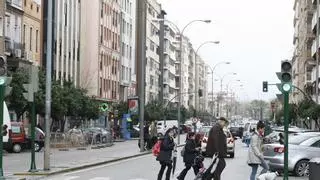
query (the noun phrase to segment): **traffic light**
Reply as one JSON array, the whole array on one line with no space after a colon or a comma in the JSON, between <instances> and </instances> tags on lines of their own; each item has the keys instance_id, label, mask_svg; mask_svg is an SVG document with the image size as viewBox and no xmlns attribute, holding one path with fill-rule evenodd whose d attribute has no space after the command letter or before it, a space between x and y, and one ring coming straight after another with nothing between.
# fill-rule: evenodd
<instances>
[{"instance_id":1,"label":"traffic light","mask_svg":"<svg viewBox=\"0 0 320 180\"><path fill-rule=\"evenodd\" d=\"M277 72L276 75L277 73L278 78L281 82L281 84L277 84L278 89L282 92L287 92L287 93L291 91L292 87L292 66L290 61L286 60L281 62L281 72Z\"/></svg>"},{"instance_id":2,"label":"traffic light","mask_svg":"<svg viewBox=\"0 0 320 180\"><path fill-rule=\"evenodd\" d=\"M198 92L199 97L202 97L203 96L203 92L202 89L199 89Z\"/></svg>"},{"instance_id":3,"label":"traffic light","mask_svg":"<svg viewBox=\"0 0 320 180\"><path fill-rule=\"evenodd\" d=\"M263 92L268 92L268 82L267 81L263 81Z\"/></svg>"},{"instance_id":4,"label":"traffic light","mask_svg":"<svg viewBox=\"0 0 320 180\"><path fill-rule=\"evenodd\" d=\"M5 123L2 127L2 136L6 136L8 133L7 127L8 129L8 127Z\"/></svg>"}]
</instances>

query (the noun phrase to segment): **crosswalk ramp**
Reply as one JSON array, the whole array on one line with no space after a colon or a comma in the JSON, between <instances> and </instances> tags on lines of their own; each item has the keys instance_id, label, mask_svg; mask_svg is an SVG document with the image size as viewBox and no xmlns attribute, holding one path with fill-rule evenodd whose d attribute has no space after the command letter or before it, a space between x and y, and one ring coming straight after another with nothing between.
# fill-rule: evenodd
<instances>
[{"instance_id":1,"label":"crosswalk ramp","mask_svg":"<svg viewBox=\"0 0 320 180\"><path fill-rule=\"evenodd\" d=\"M82 180L83 178L79 176L63 176L61 177L62 176L54 178L50 178L47 180ZM117 178L103 177L94 177L90 178L84 178L87 180L118 180ZM133 178L129 179L126 180L147 180L149 179L137 178Z\"/></svg>"}]
</instances>

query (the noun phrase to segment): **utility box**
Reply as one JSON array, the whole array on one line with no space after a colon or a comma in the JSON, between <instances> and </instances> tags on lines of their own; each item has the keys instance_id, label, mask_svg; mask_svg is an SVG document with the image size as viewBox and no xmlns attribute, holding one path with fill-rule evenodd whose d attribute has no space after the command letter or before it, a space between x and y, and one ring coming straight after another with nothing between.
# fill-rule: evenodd
<instances>
[{"instance_id":1,"label":"utility box","mask_svg":"<svg viewBox=\"0 0 320 180\"><path fill-rule=\"evenodd\" d=\"M318 180L320 176L320 158L314 158L310 160L309 163L309 180Z\"/></svg>"}]
</instances>

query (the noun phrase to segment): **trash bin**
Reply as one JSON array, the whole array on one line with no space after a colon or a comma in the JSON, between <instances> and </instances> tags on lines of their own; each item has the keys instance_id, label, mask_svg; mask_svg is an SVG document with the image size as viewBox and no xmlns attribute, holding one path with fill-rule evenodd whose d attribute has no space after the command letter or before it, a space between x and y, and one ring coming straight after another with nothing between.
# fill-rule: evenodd
<instances>
[{"instance_id":1,"label":"trash bin","mask_svg":"<svg viewBox=\"0 0 320 180\"><path fill-rule=\"evenodd\" d=\"M320 176L320 158L314 158L310 160L309 163L309 180L318 180Z\"/></svg>"}]
</instances>

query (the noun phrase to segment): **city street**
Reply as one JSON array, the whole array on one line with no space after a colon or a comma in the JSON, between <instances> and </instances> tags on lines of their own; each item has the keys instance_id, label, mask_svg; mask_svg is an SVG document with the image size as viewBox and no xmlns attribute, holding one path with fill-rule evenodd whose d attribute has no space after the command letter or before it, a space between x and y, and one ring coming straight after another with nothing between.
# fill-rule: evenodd
<instances>
[{"instance_id":1,"label":"city street","mask_svg":"<svg viewBox=\"0 0 320 180\"><path fill-rule=\"evenodd\" d=\"M102 166L86 169L79 171L64 174L58 176L48 177L47 180L112 180L152 180L156 179L157 174L160 167L159 163L156 161L154 156L150 155L146 155L146 156L118 162ZM222 179L227 180L246 180L249 178L250 168L246 165L247 153L247 148L238 139L236 146L236 154L234 159L226 159L227 166L224 172L223 171ZM182 158L179 155L175 177L176 177L183 168ZM185 180L193 180L194 176L193 172L190 170ZM290 180L303 180L308 178L300 178L290 177ZM209 162L209 158L205 162L207 168ZM281 180L281 177L277 178Z\"/></svg>"}]
</instances>

